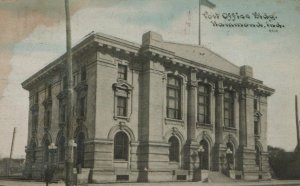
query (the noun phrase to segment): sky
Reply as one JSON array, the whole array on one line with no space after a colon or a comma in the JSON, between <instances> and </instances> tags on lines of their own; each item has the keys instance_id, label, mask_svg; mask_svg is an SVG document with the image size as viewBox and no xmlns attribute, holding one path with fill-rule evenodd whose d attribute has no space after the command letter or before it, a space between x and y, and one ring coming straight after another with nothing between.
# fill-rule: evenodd
<instances>
[{"instance_id":1,"label":"sky","mask_svg":"<svg viewBox=\"0 0 300 186\"><path fill-rule=\"evenodd\" d=\"M208 48L222 56L238 66L249 65L254 68L254 77L263 81L268 86L273 88L277 91L268 99L268 144L290 151L296 147L295 113L294 96L300 93L300 60L300 0L211 0L212 3L216 4L216 8L212 9L202 6L201 12L207 14L201 16L201 45ZM51 62L65 52L65 27L64 0L0 0L0 61L1 65L0 74L0 157L5 157L9 155L13 129L17 127L14 153L13 157L21 157L25 155L25 147L27 139L28 111L28 92L21 88L21 83L34 73ZM72 43L75 44L92 31L105 33L131 41L141 43L142 34L150 30L160 33L165 40L175 42L191 44L198 44L198 0L74 0L70 0L72 33ZM251 23L256 24L261 23L267 27L260 28L246 27L217 27L212 25L214 21L218 23ZM252 12L256 12L268 16L273 16L274 20L254 19ZM285 26L282 28L275 28L269 29L266 23ZM229 14L233 19L233 14L241 19L229 21ZM241 15L246 17L247 13L250 18L242 19ZM216 14L220 15L218 19L212 18ZM209 14L211 19L207 19Z\"/></svg>"}]
</instances>

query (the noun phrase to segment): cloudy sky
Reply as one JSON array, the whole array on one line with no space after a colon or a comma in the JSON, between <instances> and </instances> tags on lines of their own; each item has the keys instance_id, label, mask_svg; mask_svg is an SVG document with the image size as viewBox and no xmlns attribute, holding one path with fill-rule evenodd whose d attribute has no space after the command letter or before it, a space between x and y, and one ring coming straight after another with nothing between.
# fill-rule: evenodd
<instances>
[{"instance_id":1,"label":"cloudy sky","mask_svg":"<svg viewBox=\"0 0 300 186\"><path fill-rule=\"evenodd\" d=\"M207 11L209 15L219 14L219 19L207 19L202 15L201 22L202 32L202 45L214 51L239 66L246 64L254 67L254 77L263 80L266 85L276 89L276 93L269 99L269 108L268 143L274 146L281 147L287 150L293 150L296 144L294 94L300 95L300 52L300 0L210 0L217 5L215 9L211 10L205 7L201 9L203 13ZM64 0L0 0L0 61L1 65L0 74L0 156L9 156L13 127L17 127L17 132L14 153L15 158L25 154L24 149L27 140L28 100L28 92L22 89L21 82L65 52L65 43ZM105 33L131 41L141 43L142 34L150 30L160 33L165 40L184 43L198 44L198 0L75 0L70 0L72 16L72 43L77 43L86 35L92 31ZM214 27L212 21L219 23L251 23L255 24L262 23L266 28L228 28ZM273 16L275 20L254 19L252 13L256 12ZM227 14L222 13L233 13L240 16L239 20L233 21L225 19ZM284 25L283 29L273 28L271 32L266 24ZM249 14L250 19L241 19L241 15Z\"/></svg>"}]
</instances>

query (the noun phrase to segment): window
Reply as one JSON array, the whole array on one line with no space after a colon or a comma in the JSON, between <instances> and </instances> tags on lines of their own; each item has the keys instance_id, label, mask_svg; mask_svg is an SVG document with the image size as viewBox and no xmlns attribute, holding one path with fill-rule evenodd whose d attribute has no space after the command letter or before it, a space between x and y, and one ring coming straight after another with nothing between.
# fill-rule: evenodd
<instances>
[{"instance_id":1,"label":"window","mask_svg":"<svg viewBox=\"0 0 300 186\"><path fill-rule=\"evenodd\" d=\"M45 122L45 127L48 128L50 127L51 123L51 112L50 108L51 110L51 106L49 109L48 107L46 111Z\"/></svg>"},{"instance_id":2,"label":"window","mask_svg":"<svg viewBox=\"0 0 300 186\"><path fill-rule=\"evenodd\" d=\"M126 97L118 96L117 99L117 115L120 116L127 116L127 99Z\"/></svg>"},{"instance_id":3,"label":"window","mask_svg":"<svg viewBox=\"0 0 300 186\"><path fill-rule=\"evenodd\" d=\"M198 122L202 123L206 123L206 124L210 123L209 118L209 117L210 99L208 86L201 84L199 84L198 89Z\"/></svg>"},{"instance_id":4,"label":"window","mask_svg":"<svg viewBox=\"0 0 300 186\"><path fill-rule=\"evenodd\" d=\"M168 140L170 141L168 141L170 146L169 147L169 161L175 162L179 162L179 142L177 138L173 136Z\"/></svg>"},{"instance_id":5,"label":"window","mask_svg":"<svg viewBox=\"0 0 300 186\"><path fill-rule=\"evenodd\" d=\"M224 123L225 127L235 127L234 124L233 117L234 119L234 105L233 92L226 91L224 95Z\"/></svg>"},{"instance_id":6,"label":"window","mask_svg":"<svg viewBox=\"0 0 300 186\"><path fill-rule=\"evenodd\" d=\"M119 132L115 135L114 140L114 159L117 160L128 160L128 139L127 135L123 132Z\"/></svg>"},{"instance_id":7,"label":"window","mask_svg":"<svg viewBox=\"0 0 300 186\"><path fill-rule=\"evenodd\" d=\"M254 121L254 133L257 137L259 134L259 122L258 121Z\"/></svg>"},{"instance_id":8,"label":"window","mask_svg":"<svg viewBox=\"0 0 300 186\"><path fill-rule=\"evenodd\" d=\"M52 86L50 85L49 84L47 90L48 94L48 98L50 98L51 100L52 94Z\"/></svg>"},{"instance_id":9,"label":"window","mask_svg":"<svg viewBox=\"0 0 300 186\"><path fill-rule=\"evenodd\" d=\"M181 102L181 82L179 78L175 76L170 75L168 76L167 87L167 116L168 118L177 119L181 119L181 108L180 110Z\"/></svg>"},{"instance_id":10,"label":"window","mask_svg":"<svg viewBox=\"0 0 300 186\"><path fill-rule=\"evenodd\" d=\"M254 100L254 111L257 111L258 109L258 99L256 97Z\"/></svg>"},{"instance_id":11,"label":"window","mask_svg":"<svg viewBox=\"0 0 300 186\"><path fill-rule=\"evenodd\" d=\"M69 87L67 87L68 85L68 81L67 76L64 76L63 79L63 83L62 81L63 86L63 90L65 90Z\"/></svg>"},{"instance_id":12,"label":"window","mask_svg":"<svg viewBox=\"0 0 300 186\"><path fill-rule=\"evenodd\" d=\"M62 136L61 135L59 142L58 149L59 147L58 151L59 155L58 153L59 157L59 162L64 162L65 160L65 138Z\"/></svg>"},{"instance_id":13,"label":"window","mask_svg":"<svg viewBox=\"0 0 300 186\"><path fill-rule=\"evenodd\" d=\"M86 79L86 68L87 67L83 66L81 68L81 81L85 81Z\"/></svg>"},{"instance_id":14,"label":"window","mask_svg":"<svg viewBox=\"0 0 300 186\"><path fill-rule=\"evenodd\" d=\"M39 96L38 92L36 92L34 98L34 104L38 104L39 100Z\"/></svg>"},{"instance_id":15,"label":"window","mask_svg":"<svg viewBox=\"0 0 300 186\"><path fill-rule=\"evenodd\" d=\"M86 97L81 97L79 100L79 116L80 116L84 117L85 115L85 111L86 105L85 107L86 103Z\"/></svg>"},{"instance_id":16,"label":"window","mask_svg":"<svg viewBox=\"0 0 300 186\"><path fill-rule=\"evenodd\" d=\"M32 132L35 131L37 131L38 123L38 116L37 112L33 112L32 115Z\"/></svg>"},{"instance_id":17,"label":"window","mask_svg":"<svg viewBox=\"0 0 300 186\"><path fill-rule=\"evenodd\" d=\"M62 103L60 107L60 122L65 122L66 120L66 105Z\"/></svg>"},{"instance_id":18,"label":"window","mask_svg":"<svg viewBox=\"0 0 300 186\"><path fill-rule=\"evenodd\" d=\"M120 65L119 63L118 68L118 79L127 80L127 66L123 65Z\"/></svg>"}]
</instances>

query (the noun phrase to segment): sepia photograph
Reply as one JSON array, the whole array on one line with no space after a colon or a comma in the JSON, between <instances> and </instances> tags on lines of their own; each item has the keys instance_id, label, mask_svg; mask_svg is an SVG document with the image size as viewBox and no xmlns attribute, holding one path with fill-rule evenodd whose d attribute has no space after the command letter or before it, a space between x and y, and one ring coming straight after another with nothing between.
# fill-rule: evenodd
<instances>
[{"instance_id":1,"label":"sepia photograph","mask_svg":"<svg viewBox=\"0 0 300 186\"><path fill-rule=\"evenodd\" d=\"M100 0L0 0L0 143L0 186L25 186L54 185L58 186L135 185L213 185L217 186L254 185L300 185L300 120L299 116L300 72L300 0Z\"/></svg>"}]
</instances>

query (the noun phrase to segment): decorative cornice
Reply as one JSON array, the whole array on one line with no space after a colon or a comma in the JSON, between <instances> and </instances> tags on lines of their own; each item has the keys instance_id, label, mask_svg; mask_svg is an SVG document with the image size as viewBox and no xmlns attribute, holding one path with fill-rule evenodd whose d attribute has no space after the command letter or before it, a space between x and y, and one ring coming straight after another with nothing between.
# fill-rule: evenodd
<instances>
[{"instance_id":1,"label":"decorative cornice","mask_svg":"<svg viewBox=\"0 0 300 186\"><path fill-rule=\"evenodd\" d=\"M64 90L62 90L57 96L58 99L61 100L67 98L68 94L68 90L66 89Z\"/></svg>"},{"instance_id":2,"label":"decorative cornice","mask_svg":"<svg viewBox=\"0 0 300 186\"><path fill-rule=\"evenodd\" d=\"M86 81L83 81L79 82L75 88L74 88L77 93L79 93L83 91L86 91L88 89L88 85L87 85Z\"/></svg>"}]
</instances>

